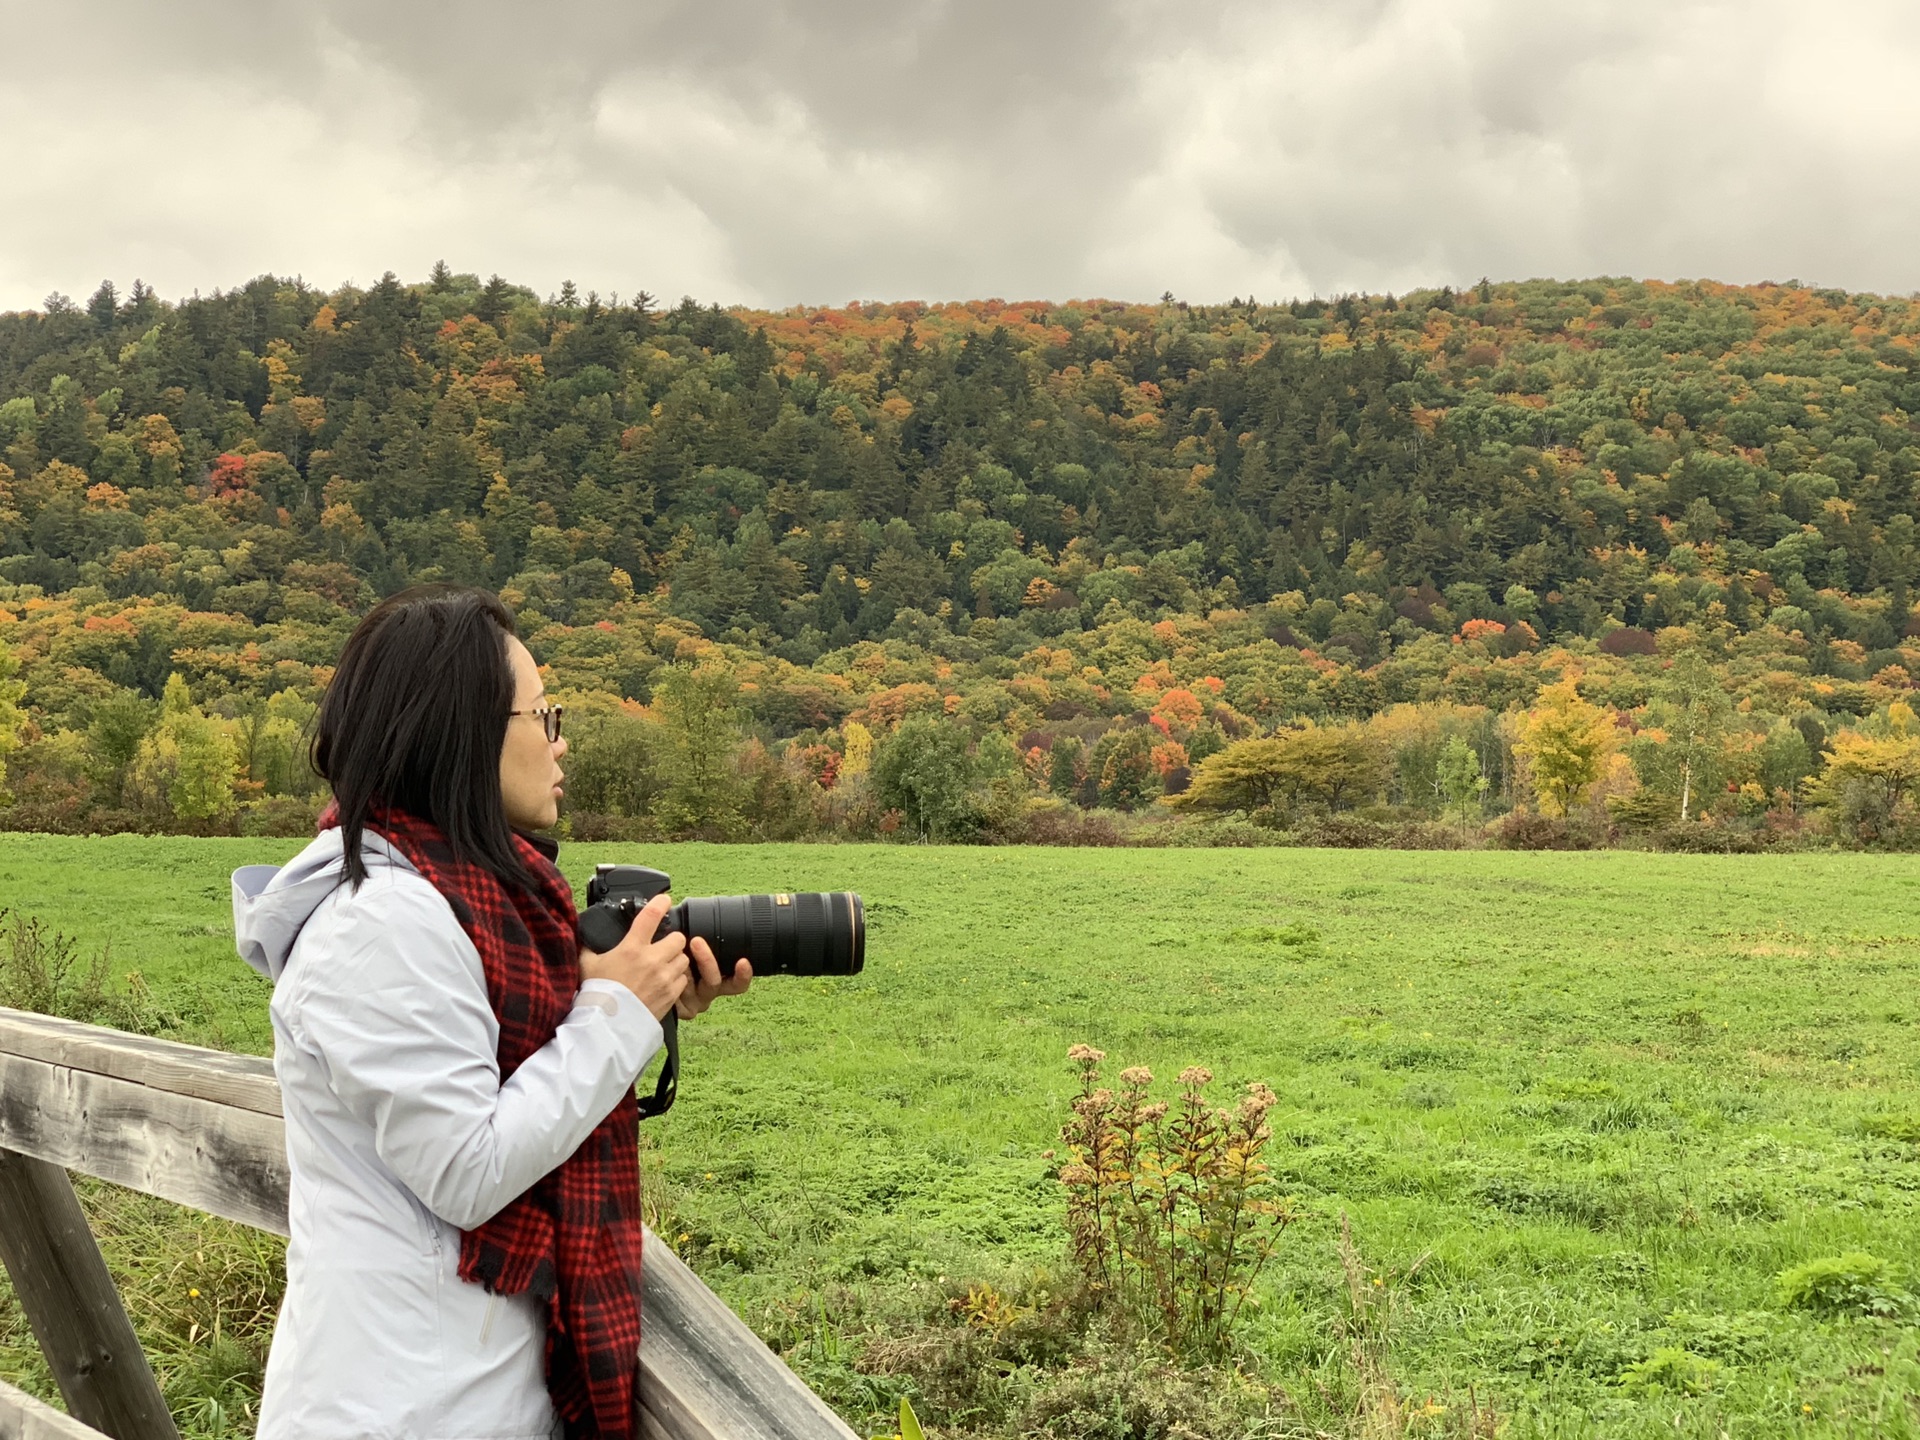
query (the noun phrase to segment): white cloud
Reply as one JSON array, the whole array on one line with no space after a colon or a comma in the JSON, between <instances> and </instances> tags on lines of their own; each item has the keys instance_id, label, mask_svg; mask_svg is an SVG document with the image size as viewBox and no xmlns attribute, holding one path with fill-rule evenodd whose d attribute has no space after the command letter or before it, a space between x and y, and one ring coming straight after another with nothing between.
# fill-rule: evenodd
<instances>
[{"instance_id":1,"label":"white cloud","mask_svg":"<svg viewBox=\"0 0 1920 1440\"><path fill-rule=\"evenodd\" d=\"M306 53L313 69L299 91L266 74L166 72L132 84L117 76L76 108L69 80L0 83L0 134L10 138L9 219L0 252L0 305L33 304L53 288L84 295L104 276L124 287L137 275L167 296L234 284L261 273L299 274L316 283L370 282L389 269L417 278L442 256L457 267L534 277L552 288L565 276L632 294L664 271L706 294L732 296L747 283L727 266L727 240L681 195L604 174L576 130L540 119L465 147L441 138L418 90L350 44L321 42Z\"/></svg>"},{"instance_id":2,"label":"white cloud","mask_svg":"<svg viewBox=\"0 0 1920 1440\"><path fill-rule=\"evenodd\" d=\"M92 2L7 17L25 64L0 79L0 134L10 158L0 236L0 306L140 275L168 295L292 271L321 284L423 273L434 259L527 282L774 304L904 296L1280 296L1542 274L1788 278L1907 292L1920 287L1920 191L1920 9L1902 0L1565 0L1186 0L972 0L558 1L540 9L487 0L454 11L343 0L188 0L169 10Z\"/></svg>"}]
</instances>

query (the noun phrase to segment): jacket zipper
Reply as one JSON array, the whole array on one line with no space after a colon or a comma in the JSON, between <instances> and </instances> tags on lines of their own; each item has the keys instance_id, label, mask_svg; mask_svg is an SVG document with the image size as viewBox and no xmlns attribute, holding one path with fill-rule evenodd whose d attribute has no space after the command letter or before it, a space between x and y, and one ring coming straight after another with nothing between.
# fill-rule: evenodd
<instances>
[{"instance_id":1,"label":"jacket zipper","mask_svg":"<svg viewBox=\"0 0 1920 1440\"><path fill-rule=\"evenodd\" d=\"M497 1293L489 1291L478 1343L484 1348L490 1337L499 1298ZM436 1258L444 1253L443 1243L441 1233L437 1225L430 1225L431 1241Z\"/></svg>"}]
</instances>

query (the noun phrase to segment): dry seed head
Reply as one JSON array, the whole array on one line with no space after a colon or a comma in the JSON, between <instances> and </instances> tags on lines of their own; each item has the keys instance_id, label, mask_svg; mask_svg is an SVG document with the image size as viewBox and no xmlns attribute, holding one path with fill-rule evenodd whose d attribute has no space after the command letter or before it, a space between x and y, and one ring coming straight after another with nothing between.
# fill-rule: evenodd
<instances>
[{"instance_id":1,"label":"dry seed head","mask_svg":"<svg viewBox=\"0 0 1920 1440\"><path fill-rule=\"evenodd\" d=\"M1110 1109L1112 1098L1112 1091L1102 1088L1085 1095L1075 1097L1072 1103L1073 1110L1083 1116L1097 1116Z\"/></svg>"},{"instance_id":2,"label":"dry seed head","mask_svg":"<svg viewBox=\"0 0 1920 1440\"><path fill-rule=\"evenodd\" d=\"M1082 1043L1071 1047L1068 1053L1068 1058L1075 1062L1086 1062L1097 1063L1105 1059L1105 1053L1089 1045Z\"/></svg>"},{"instance_id":3,"label":"dry seed head","mask_svg":"<svg viewBox=\"0 0 1920 1440\"><path fill-rule=\"evenodd\" d=\"M1149 1067L1143 1066L1134 1066L1123 1070L1120 1077L1123 1083L1129 1086L1143 1088L1152 1083L1153 1076Z\"/></svg>"},{"instance_id":4,"label":"dry seed head","mask_svg":"<svg viewBox=\"0 0 1920 1440\"><path fill-rule=\"evenodd\" d=\"M1203 1086L1211 1082L1213 1078L1212 1072L1201 1066L1192 1066L1182 1071L1179 1076L1179 1082L1184 1086Z\"/></svg>"}]
</instances>

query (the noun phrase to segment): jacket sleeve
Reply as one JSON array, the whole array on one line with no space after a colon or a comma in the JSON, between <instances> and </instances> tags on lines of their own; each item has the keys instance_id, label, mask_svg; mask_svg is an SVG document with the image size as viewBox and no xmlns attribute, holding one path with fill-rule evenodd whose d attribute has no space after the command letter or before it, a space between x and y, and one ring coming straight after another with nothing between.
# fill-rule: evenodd
<instances>
[{"instance_id":1,"label":"jacket sleeve","mask_svg":"<svg viewBox=\"0 0 1920 1440\"><path fill-rule=\"evenodd\" d=\"M554 1037L502 1084L496 1055L498 1028L487 994L480 957L441 896L417 876L376 871L356 894L341 896L321 935L309 934L297 1024L343 1106L371 1129L376 1154L431 1212L462 1230L479 1226L565 1160L621 1099L662 1044L662 1026L626 987L609 980L587 980Z\"/></svg>"}]
</instances>

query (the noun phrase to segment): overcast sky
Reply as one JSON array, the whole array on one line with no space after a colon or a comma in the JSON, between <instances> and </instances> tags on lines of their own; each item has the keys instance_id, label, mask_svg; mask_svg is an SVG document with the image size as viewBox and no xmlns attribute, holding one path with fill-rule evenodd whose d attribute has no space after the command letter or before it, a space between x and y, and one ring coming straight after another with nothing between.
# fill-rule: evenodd
<instances>
[{"instance_id":1,"label":"overcast sky","mask_svg":"<svg viewBox=\"0 0 1920 1440\"><path fill-rule=\"evenodd\" d=\"M411 0L0 0L0 309L142 278L169 298L274 271L322 285L423 276L435 260L529 284L769 305L905 298L1272 298L1546 275L1785 279L1905 293L1920 290L1920 20L1916 0L1110 0L473 0L457 5Z\"/></svg>"}]
</instances>

